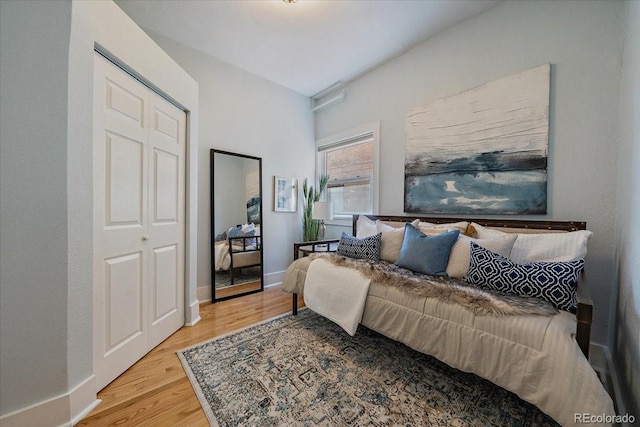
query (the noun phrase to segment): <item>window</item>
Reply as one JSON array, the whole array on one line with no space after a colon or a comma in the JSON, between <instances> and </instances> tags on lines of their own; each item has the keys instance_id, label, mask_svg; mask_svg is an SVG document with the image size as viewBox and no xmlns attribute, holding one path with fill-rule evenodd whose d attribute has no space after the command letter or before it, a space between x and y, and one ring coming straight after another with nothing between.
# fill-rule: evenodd
<instances>
[{"instance_id":1,"label":"window","mask_svg":"<svg viewBox=\"0 0 640 427\"><path fill-rule=\"evenodd\" d=\"M353 214L362 213L373 213L377 211L378 199L378 188L377 184L379 141L379 121L347 132L317 141L317 153L318 175L326 175L330 177L326 192L328 201L332 202L334 219L350 219Z\"/></svg>"}]
</instances>

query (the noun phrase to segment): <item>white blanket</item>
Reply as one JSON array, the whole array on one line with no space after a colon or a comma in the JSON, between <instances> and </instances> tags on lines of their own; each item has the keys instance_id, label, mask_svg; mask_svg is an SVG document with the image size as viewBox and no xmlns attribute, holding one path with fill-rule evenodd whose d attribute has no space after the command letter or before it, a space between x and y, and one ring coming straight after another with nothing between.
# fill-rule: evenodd
<instances>
[{"instance_id":1,"label":"white blanket","mask_svg":"<svg viewBox=\"0 0 640 427\"><path fill-rule=\"evenodd\" d=\"M370 284L370 280L366 278L357 270L343 267L339 267L319 257L310 264L306 277L304 288L304 300L307 307L339 325L351 336L355 335L358 326L361 321Z\"/></svg>"},{"instance_id":2,"label":"white blanket","mask_svg":"<svg viewBox=\"0 0 640 427\"><path fill-rule=\"evenodd\" d=\"M223 241L215 242L214 265L216 271L224 270L228 270L230 265L229 248L228 242L225 240Z\"/></svg>"}]
</instances>

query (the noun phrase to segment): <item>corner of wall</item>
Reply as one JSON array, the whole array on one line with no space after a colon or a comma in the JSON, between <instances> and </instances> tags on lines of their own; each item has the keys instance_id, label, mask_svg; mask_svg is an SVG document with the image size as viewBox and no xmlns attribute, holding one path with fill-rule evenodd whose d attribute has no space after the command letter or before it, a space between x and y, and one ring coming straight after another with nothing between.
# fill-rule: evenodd
<instances>
[{"instance_id":1,"label":"corner of wall","mask_svg":"<svg viewBox=\"0 0 640 427\"><path fill-rule=\"evenodd\" d=\"M617 414L629 421L620 423L624 427L629 427L637 421L640 416L633 408L628 406L628 396L624 393L620 373L622 372L614 359L608 346L592 343L591 346L591 353L590 362L596 371L600 373L600 379L604 382L605 388L609 393L613 399Z\"/></svg>"},{"instance_id":2,"label":"corner of wall","mask_svg":"<svg viewBox=\"0 0 640 427\"><path fill-rule=\"evenodd\" d=\"M91 376L68 392L59 396L46 400L0 417L0 424L4 427L22 427L27 426L31 427L66 426L73 426L102 402L96 398L95 389L95 376Z\"/></svg>"}]
</instances>

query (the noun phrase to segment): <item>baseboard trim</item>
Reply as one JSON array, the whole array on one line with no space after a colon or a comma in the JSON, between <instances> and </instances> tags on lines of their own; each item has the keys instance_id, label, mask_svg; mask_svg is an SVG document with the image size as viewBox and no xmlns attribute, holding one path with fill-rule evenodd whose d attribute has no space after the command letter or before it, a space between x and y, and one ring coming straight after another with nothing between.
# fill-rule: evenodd
<instances>
[{"instance_id":1,"label":"baseboard trim","mask_svg":"<svg viewBox=\"0 0 640 427\"><path fill-rule=\"evenodd\" d=\"M589 354L590 354L589 361L594 370L608 374L609 366L608 367L607 354L608 350L606 346L598 344L591 342Z\"/></svg>"},{"instance_id":2,"label":"baseboard trim","mask_svg":"<svg viewBox=\"0 0 640 427\"><path fill-rule=\"evenodd\" d=\"M84 418L103 401L100 399L96 399L92 404L88 406L77 415L71 420L70 426L74 426Z\"/></svg>"},{"instance_id":3,"label":"baseboard trim","mask_svg":"<svg viewBox=\"0 0 640 427\"><path fill-rule=\"evenodd\" d=\"M205 285L207 286L202 286L197 288L197 297L201 304L202 303L207 302L211 302L212 297L211 292L211 285Z\"/></svg>"},{"instance_id":4,"label":"baseboard trim","mask_svg":"<svg viewBox=\"0 0 640 427\"><path fill-rule=\"evenodd\" d=\"M271 273L265 275L265 287L269 287L277 285L282 283L284 278L285 270L277 272Z\"/></svg>"},{"instance_id":5,"label":"baseboard trim","mask_svg":"<svg viewBox=\"0 0 640 427\"><path fill-rule=\"evenodd\" d=\"M95 386L95 376L92 375L67 393L29 406L20 410L4 415L0 417L0 424L4 427L21 427L25 426L36 427L61 426L70 427L77 423L102 402L96 398Z\"/></svg>"},{"instance_id":6,"label":"baseboard trim","mask_svg":"<svg viewBox=\"0 0 640 427\"><path fill-rule=\"evenodd\" d=\"M199 312L199 305L202 300L199 298L192 302L189 307L189 311L188 315L186 319L185 326L193 326L198 323L201 319ZM196 290L199 291L199 289Z\"/></svg>"},{"instance_id":7,"label":"baseboard trim","mask_svg":"<svg viewBox=\"0 0 640 427\"><path fill-rule=\"evenodd\" d=\"M619 377L608 346L600 345L601 344L591 343L591 356L590 361L594 369L598 370L604 368L604 372L612 390L608 390L613 393L612 399L613 399L616 409L618 415L623 415L628 413L624 399L622 397L622 392L620 385ZM622 423L622 427L631 427L631 424L627 423Z\"/></svg>"},{"instance_id":8,"label":"baseboard trim","mask_svg":"<svg viewBox=\"0 0 640 427\"><path fill-rule=\"evenodd\" d=\"M617 410L619 415L624 415L629 413L624 400L620 386L619 377L616 369L613 363L612 358L607 347L606 351L607 357L607 361L609 368L609 373L613 387L614 396L613 398L615 402ZM631 423L622 423L622 427L631 427Z\"/></svg>"},{"instance_id":9,"label":"baseboard trim","mask_svg":"<svg viewBox=\"0 0 640 427\"><path fill-rule=\"evenodd\" d=\"M195 326L201 319L201 318L199 315L198 318L193 321L185 323L185 326L190 326L188 327Z\"/></svg>"},{"instance_id":10,"label":"baseboard trim","mask_svg":"<svg viewBox=\"0 0 640 427\"><path fill-rule=\"evenodd\" d=\"M285 270L277 272L269 273L264 275L264 287L267 288L281 284L284 278ZM197 289L197 297L200 303L207 302L211 302L212 298L211 290L211 286L212 285L208 284L203 286L199 286Z\"/></svg>"}]
</instances>

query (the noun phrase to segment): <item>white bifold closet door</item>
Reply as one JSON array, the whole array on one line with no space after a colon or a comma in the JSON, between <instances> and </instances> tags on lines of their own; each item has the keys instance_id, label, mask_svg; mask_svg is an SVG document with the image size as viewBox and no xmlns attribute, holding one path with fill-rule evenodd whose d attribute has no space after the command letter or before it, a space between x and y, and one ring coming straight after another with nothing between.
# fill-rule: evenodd
<instances>
[{"instance_id":1,"label":"white bifold closet door","mask_svg":"<svg viewBox=\"0 0 640 427\"><path fill-rule=\"evenodd\" d=\"M184 324L185 170L186 114L97 53L95 52L94 103L94 371L99 391Z\"/></svg>"}]
</instances>

